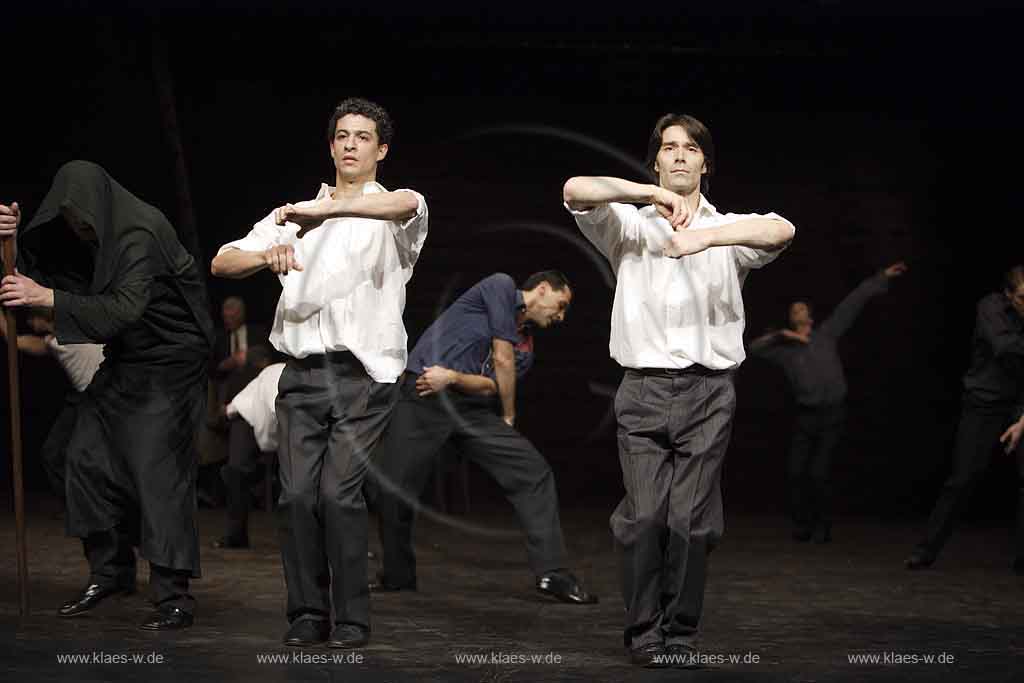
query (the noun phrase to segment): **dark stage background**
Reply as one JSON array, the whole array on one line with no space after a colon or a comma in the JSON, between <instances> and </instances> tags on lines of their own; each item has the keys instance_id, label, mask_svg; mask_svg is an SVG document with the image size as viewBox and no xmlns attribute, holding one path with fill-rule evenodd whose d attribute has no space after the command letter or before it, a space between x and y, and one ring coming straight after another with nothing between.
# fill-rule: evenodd
<instances>
[{"instance_id":1,"label":"dark stage background","mask_svg":"<svg viewBox=\"0 0 1024 683\"><path fill-rule=\"evenodd\" d=\"M778 211L797 225L796 241L776 263L750 276L745 289L749 336L779 325L792 298L810 298L821 317L864 277L899 259L911 267L888 295L871 303L842 344L850 388L848 434L833 470L841 513L890 516L924 514L945 477L977 298L998 287L1002 271L1024 258L1016 208L1019 172L1017 43L1021 12L987 2L945 14L837 1L772 4L774 13L731 5L675 14L632 6L612 12L529 7L431 9L428 19L411 10L323 9L311 4L285 13L252 6L107 11L38 6L4 18L4 98L0 202L20 201L27 221L62 162L81 157L103 164L124 186L181 221L173 155L159 101L152 55L165 51L204 262L279 204L307 198L334 175L325 144L325 121L340 98L358 94L384 103L397 121L397 134L380 178L387 187L416 187L430 202L430 235L407 292L406 324L412 343L441 306L486 273L505 271L520 279L537 269L562 268L575 283L576 297L566 326L539 336L537 368L520 388L520 427L552 461L564 505L599 504L610 510L622 491L610 397L622 373L607 353L611 295L604 262L585 243L561 204L561 183L573 174L639 175L615 150L640 161L653 120L668 110L692 113L710 125L719 152L711 199L722 211ZM779 371L749 360L738 375L740 407L724 480L730 510L771 511L781 507L782 466L792 412ZM36 456L66 384L56 363L21 359L28 488L40 495L47 489ZM997 460L974 500L972 516L982 521L1010 518L1017 484L1011 461ZM247 281L209 280L214 306L230 293L245 296L252 320L271 320L279 287L266 272ZM477 476L474 500L491 497L491 483ZM3 424L4 476L9 477L7 419Z\"/></svg>"}]
</instances>

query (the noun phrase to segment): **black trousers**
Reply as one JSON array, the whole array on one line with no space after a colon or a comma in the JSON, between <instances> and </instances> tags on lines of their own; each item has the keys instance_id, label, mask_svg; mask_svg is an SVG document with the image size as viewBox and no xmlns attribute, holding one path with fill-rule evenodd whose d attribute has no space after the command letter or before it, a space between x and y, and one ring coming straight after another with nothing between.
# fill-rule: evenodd
<instances>
[{"instance_id":1,"label":"black trousers","mask_svg":"<svg viewBox=\"0 0 1024 683\"><path fill-rule=\"evenodd\" d=\"M367 511L362 490L368 456L384 429L394 403L397 385L374 382L351 352L343 352L288 360L280 381L276 406L279 425L279 456L281 491L277 511L282 558L288 596L287 619L331 619L332 605L334 623L351 623L369 629L369 601L367 559Z\"/></svg>"},{"instance_id":2,"label":"black trousers","mask_svg":"<svg viewBox=\"0 0 1024 683\"><path fill-rule=\"evenodd\" d=\"M129 524L123 523L108 531L92 533L83 539L83 547L90 566L90 583L108 587L134 585L136 580L136 559L133 547L137 542L137 530ZM190 613L194 612L195 600L189 591L190 571L173 569L150 563L150 582L151 600L156 606L171 605Z\"/></svg>"},{"instance_id":3,"label":"black trousers","mask_svg":"<svg viewBox=\"0 0 1024 683\"><path fill-rule=\"evenodd\" d=\"M946 480L928 521L925 536L918 547L927 554L937 555L945 544L979 480L986 470L995 451L1003 449L998 439L1014 419L1012 406L987 404L970 396L965 396L955 438L951 476ZM1017 558L1024 558L1024 442L1018 446L1015 456L1018 470L1018 507L1015 554Z\"/></svg>"},{"instance_id":4,"label":"black trousers","mask_svg":"<svg viewBox=\"0 0 1024 683\"><path fill-rule=\"evenodd\" d=\"M495 412L493 400L466 396L453 391L421 398L415 391L415 376L407 373L402 382L399 399L388 428L371 458L383 556L382 579L390 584L409 585L416 580L415 556L412 540L416 501L427 484L445 443L450 441L462 455L476 463L499 484L512 505L525 532L528 561L535 576L567 566L567 556L560 521L556 486L550 466L533 445Z\"/></svg>"},{"instance_id":5,"label":"black trousers","mask_svg":"<svg viewBox=\"0 0 1024 683\"><path fill-rule=\"evenodd\" d=\"M78 407L82 399L81 392L70 392L65 396L62 408L50 429L41 449L42 464L53 491L63 500L66 494L67 447L74 429Z\"/></svg>"},{"instance_id":6,"label":"black trousers","mask_svg":"<svg viewBox=\"0 0 1024 683\"><path fill-rule=\"evenodd\" d=\"M248 517L252 502L251 487L260 480L264 471L261 465L261 454L253 428L242 418L238 416L229 419L228 430L228 461L220 470L227 489L227 522L226 537L241 542L248 542Z\"/></svg>"},{"instance_id":7,"label":"black trousers","mask_svg":"<svg viewBox=\"0 0 1024 683\"><path fill-rule=\"evenodd\" d=\"M798 408L787 466L790 513L796 526L810 533L818 524L831 522L831 499L830 472L835 451L841 437L845 419L845 406L841 403Z\"/></svg>"},{"instance_id":8,"label":"black trousers","mask_svg":"<svg viewBox=\"0 0 1024 683\"><path fill-rule=\"evenodd\" d=\"M693 365L692 371L673 374L627 369L615 398L619 451L625 495L611 517L611 528L622 555L622 591L626 609L624 644L632 649L656 642L691 643L698 635L707 574L708 555L723 535L724 523L720 481L735 409L735 394L732 372L712 372Z\"/></svg>"}]
</instances>

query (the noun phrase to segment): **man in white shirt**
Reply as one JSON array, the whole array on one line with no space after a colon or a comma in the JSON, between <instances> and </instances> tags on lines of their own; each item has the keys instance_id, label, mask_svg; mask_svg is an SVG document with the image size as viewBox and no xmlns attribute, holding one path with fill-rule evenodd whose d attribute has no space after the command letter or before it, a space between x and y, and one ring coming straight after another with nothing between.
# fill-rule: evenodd
<instances>
[{"instance_id":1,"label":"man in white shirt","mask_svg":"<svg viewBox=\"0 0 1024 683\"><path fill-rule=\"evenodd\" d=\"M16 343L18 350L29 355L38 356L51 355L63 368L74 390L65 396L63 407L51 427L40 452L42 463L54 492L63 500L65 493L65 482L66 450L74 425L82 393L88 386L103 360L103 345L87 343L75 344L60 344L55 337L52 311L44 308L30 308L25 319L33 334L17 335ZM0 336L6 337L6 325L0 325Z\"/></svg>"},{"instance_id":2,"label":"man in white shirt","mask_svg":"<svg viewBox=\"0 0 1024 683\"><path fill-rule=\"evenodd\" d=\"M744 315L741 288L747 273L772 261L794 236L793 225L776 215L720 214L703 194L714 166L712 138L706 127L691 116L666 114L655 125L648 145L648 167L659 184L642 184L616 178L574 177L564 185L564 200L584 235L606 256L618 276L611 321L610 354L626 370L615 401L625 496L611 517L611 528L623 555L623 595L626 606L625 643L633 663L642 666L694 666L697 661L694 645L699 627L706 576L707 556L723 534L720 477L735 407L733 372L744 359L743 341Z\"/></svg>"},{"instance_id":3,"label":"man in white shirt","mask_svg":"<svg viewBox=\"0 0 1024 683\"><path fill-rule=\"evenodd\" d=\"M427 234L427 206L422 196L410 190L386 191L376 180L377 164L387 156L393 126L383 107L355 97L339 104L328 124L328 143L336 174L335 187L322 185L315 200L282 206L255 225L245 238L223 246L211 264L213 275L240 278L267 268L279 275L282 288L269 341L289 358L280 381L277 403L281 492L278 507L281 548L288 594L287 615L291 625L283 640L287 645L308 646L327 641L330 647L361 647L368 642L370 629L367 566L367 513L362 491L367 456L382 433L397 395L395 382L405 368L407 337L402 320L406 286Z\"/></svg>"}]
</instances>

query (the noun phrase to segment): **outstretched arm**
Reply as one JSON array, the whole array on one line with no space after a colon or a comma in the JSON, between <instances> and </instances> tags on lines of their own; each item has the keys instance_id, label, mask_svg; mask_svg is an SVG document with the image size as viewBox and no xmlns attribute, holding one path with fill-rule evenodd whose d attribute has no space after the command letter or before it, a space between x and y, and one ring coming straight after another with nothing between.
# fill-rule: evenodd
<instances>
[{"instance_id":1,"label":"outstretched arm","mask_svg":"<svg viewBox=\"0 0 1024 683\"><path fill-rule=\"evenodd\" d=\"M844 298L832 313L819 328L826 333L838 338L850 328L868 301L875 296L886 292L892 279L905 273L907 269L905 263L901 261L893 264L864 281Z\"/></svg>"},{"instance_id":2,"label":"outstretched arm","mask_svg":"<svg viewBox=\"0 0 1024 683\"><path fill-rule=\"evenodd\" d=\"M491 396L497 393L497 384L491 378L481 375L463 373L436 365L425 368L422 374L417 378L416 387L419 396L426 396L442 392L450 387L468 395Z\"/></svg>"},{"instance_id":3,"label":"outstretched arm","mask_svg":"<svg viewBox=\"0 0 1024 683\"><path fill-rule=\"evenodd\" d=\"M16 342L18 350L29 355L38 356L44 356L48 354L48 350L45 339L46 338L35 335L17 335ZM0 323L0 335L6 342L7 338L6 325Z\"/></svg>"}]
</instances>

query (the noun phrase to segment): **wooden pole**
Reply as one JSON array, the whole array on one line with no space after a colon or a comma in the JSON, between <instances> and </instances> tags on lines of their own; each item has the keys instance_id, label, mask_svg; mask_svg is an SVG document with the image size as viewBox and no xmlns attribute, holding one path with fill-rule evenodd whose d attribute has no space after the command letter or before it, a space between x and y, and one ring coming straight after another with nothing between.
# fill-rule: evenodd
<instances>
[{"instance_id":1,"label":"wooden pole","mask_svg":"<svg viewBox=\"0 0 1024 683\"><path fill-rule=\"evenodd\" d=\"M16 319L12 308L6 306L4 314L7 336L11 445L16 533L16 550L18 569L19 597L20 616L27 616L29 612L29 597L23 486L20 393ZM15 271L14 239L9 238L2 240L2 248L4 275L13 275Z\"/></svg>"}]
</instances>

